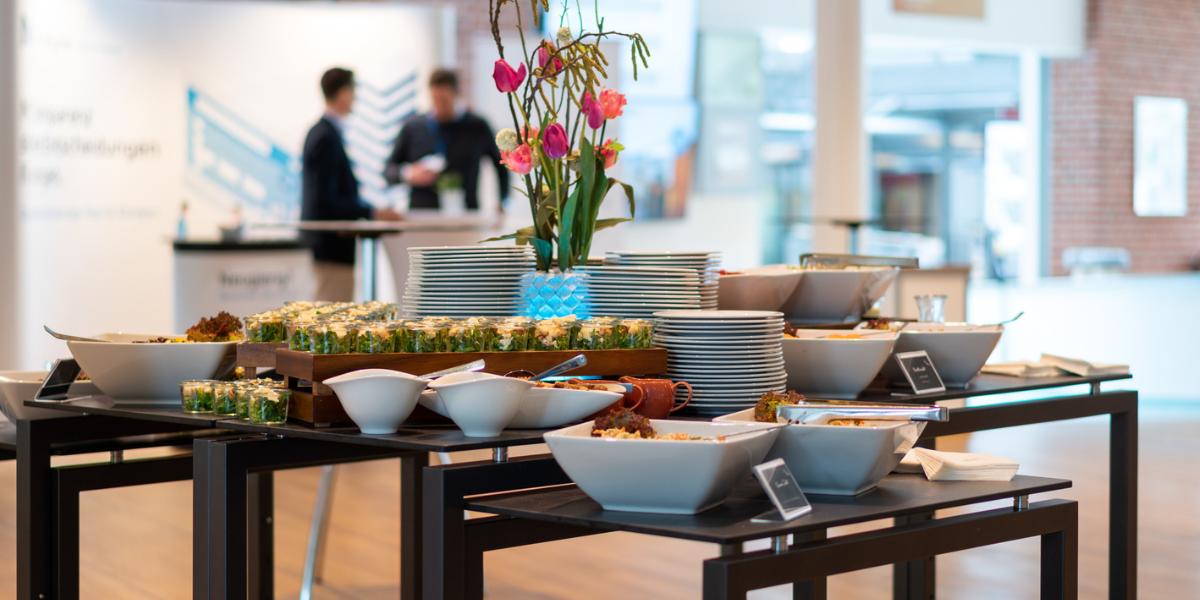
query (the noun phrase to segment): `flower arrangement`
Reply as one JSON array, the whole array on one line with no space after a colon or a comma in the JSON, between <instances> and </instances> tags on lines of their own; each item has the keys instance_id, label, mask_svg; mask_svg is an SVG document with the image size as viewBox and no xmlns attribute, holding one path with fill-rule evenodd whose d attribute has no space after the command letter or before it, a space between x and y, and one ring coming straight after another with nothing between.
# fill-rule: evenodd
<instances>
[{"instance_id":1,"label":"flower arrangement","mask_svg":"<svg viewBox=\"0 0 1200 600\"><path fill-rule=\"evenodd\" d=\"M530 51L524 35L520 0L489 0L490 23L500 57L495 63L493 78L499 92L506 94L515 127L502 129L495 138L505 167L522 177L534 224L511 234L486 241L509 239L534 246L539 270L548 271L555 257L559 268L565 271L587 261L594 232L631 220L627 218L598 219L600 206L611 189L620 185L628 201L631 217L635 209L632 187L606 175L604 171L614 165L624 147L615 140L605 137L607 122L622 115L626 100L623 94L598 86L608 62L598 45L608 36L629 40L635 80L639 62L647 68L648 48L640 35L606 31L597 9L594 32L585 31L580 13L578 35L566 23L566 9L554 40L542 40ZM521 42L521 57L515 70L506 58L500 35L499 17L505 4L512 4L516 13ZM548 0L530 0L533 25L540 26L541 11L549 9Z\"/></svg>"}]
</instances>

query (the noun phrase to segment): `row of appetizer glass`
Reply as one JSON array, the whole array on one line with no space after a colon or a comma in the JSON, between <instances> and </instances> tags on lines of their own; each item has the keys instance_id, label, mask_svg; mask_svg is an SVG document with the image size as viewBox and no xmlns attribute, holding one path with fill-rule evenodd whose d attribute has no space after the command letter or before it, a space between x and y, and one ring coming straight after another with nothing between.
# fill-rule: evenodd
<instances>
[{"instance_id":1,"label":"row of appetizer glass","mask_svg":"<svg viewBox=\"0 0 1200 600\"><path fill-rule=\"evenodd\" d=\"M289 321L301 321L313 323L336 321L349 321L353 322L391 320L396 318L398 313L397 305L383 302L373 301L368 303L291 302L281 308L244 317L246 341L274 343L288 341L285 323Z\"/></svg>"},{"instance_id":2,"label":"row of appetizer glass","mask_svg":"<svg viewBox=\"0 0 1200 600\"><path fill-rule=\"evenodd\" d=\"M183 412L195 414L210 414L229 417L260 424L282 424L286 422L291 391L281 382L267 379L235 381L201 380L185 380L180 382Z\"/></svg>"},{"instance_id":3,"label":"row of appetizer glass","mask_svg":"<svg viewBox=\"0 0 1200 600\"><path fill-rule=\"evenodd\" d=\"M317 354L355 354L462 352L505 352L620 349L643 349L652 347L654 321L598 317L580 321L572 317L538 320L525 317L513 317L495 320L480 318L457 320L441 317L430 317L417 321L376 321L362 322L340 321L313 323L305 321L286 321L285 327L289 349Z\"/></svg>"}]
</instances>

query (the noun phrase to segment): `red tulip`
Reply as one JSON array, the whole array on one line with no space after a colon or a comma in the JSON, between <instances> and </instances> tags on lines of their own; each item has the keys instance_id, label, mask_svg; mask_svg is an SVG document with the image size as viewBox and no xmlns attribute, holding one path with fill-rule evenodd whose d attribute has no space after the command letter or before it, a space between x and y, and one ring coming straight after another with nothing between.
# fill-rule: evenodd
<instances>
[{"instance_id":1,"label":"red tulip","mask_svg":"<svg viewBox=\"0 0 1200 600\"><path fill-rule=\"evenodd\" d=\"M560 58L555 57L551 63L550 53L553 48L548 48L548 44L544 42L537 50L537 54L539 62L539 66L543 69L543 74L551 76L557 74L564 66ZM551 68L546 68L549 63Z\"/></svg>"},{"instance_id":2,"label":"red tulip","mask_svg":"<svg viewBox=\"0 0 1200 600\"><path fill-rule=\"evenodd\" d=\"M625 95L617 93L616 90L601 89L599 103L603 106L604 114L606 119L613 119L623 114L623 107L627 104Z\"/></svg>"},{"instance_id":3,"label":"red tulip","mask_svg":"<svg viewBox=\"0 0 1200 600\"><path fill-rule=\"evenodd\" d=\"M569 141L564 127L558 123L553 123L547 126L543 134L542 150L548 158L557 159L567 155L569 151Z\"/></svg>"},{"instance_id":4,"label":"red tulip","mask_svg":"<svg viewBox=\"0 0 1200 600\"><path fill-rule=\"evenodd\" d=\"M607 169L612 167L617 160L618 152L625 148L621 145L617 143L611 138L604 142L598 153L605 158L604 168Z\"/></svg>"},{"instance_id":5,"label":"red tulip","mask_svg":"<svg viewBox=\"0 0 1200 600\"><path fill-rule=\"evenodd\" d=\"M605 112L602 104L594 100L590 92L585 91L580 102L582 112L587 118L588 126L593 129L598 129L603 125L605 118Z\"/></svg>"},{"instance_id":6,"label":"red tulip","mask_svg":"<svg viewBox=\"0 0 1200 600\"><path fill-rule=\"evenodd\" d=\"M526 144L522 144L511 152L501 151L501 164L505 165L508 169L522 175L528 174L532 168L532 149Z\"/></svg>"},{"instance_id":7,"label":"red tulip","mask_svg":"<svg viewBox=\"0 0 1200 600\"><path fill-rule=\"evenodd\" d=\"M502 59L498 59L495 63L494 72L493 76L498 90L503 93L510 93L516 91L523 81L526 75L526 68L524 63L520 63L518 70L514 70L507 62Z\"/></svg>"}]
</instances>

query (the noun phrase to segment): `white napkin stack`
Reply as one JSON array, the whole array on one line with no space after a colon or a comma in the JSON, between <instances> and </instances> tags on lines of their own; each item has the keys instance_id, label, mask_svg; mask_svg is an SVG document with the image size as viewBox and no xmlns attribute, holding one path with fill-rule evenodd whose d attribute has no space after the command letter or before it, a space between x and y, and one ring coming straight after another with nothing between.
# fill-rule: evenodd
<instances>
[{"instance_id":1,"label":"white napkin stack","mask_svg":"<svg viewBox=\"0 0 1200 600\"><path fill-rule=\"evenodd\" d=\"M1042 354L1039 361L1018 361L989 364L983 367L982 372L987 373L1029 378L1061 376L1072 374L1080 376L1093 376L1115 374L1129 374L1129 365L1093 363L1080 359L1076 359L1047 354Z\"/></svg>"},{"instance_id":2,"label":"white napkin stack","mask_svg":"<svg viewBox=\"0 0 1200 600\"><path fill-rule=\"evenodd\" d=\"M894 471L898 473L924 473L930 481L1010 481L1017 473L1019 465L1016 461L987 454L942 452L921 448L913 448Z\"/></svg>"}]
</instances>

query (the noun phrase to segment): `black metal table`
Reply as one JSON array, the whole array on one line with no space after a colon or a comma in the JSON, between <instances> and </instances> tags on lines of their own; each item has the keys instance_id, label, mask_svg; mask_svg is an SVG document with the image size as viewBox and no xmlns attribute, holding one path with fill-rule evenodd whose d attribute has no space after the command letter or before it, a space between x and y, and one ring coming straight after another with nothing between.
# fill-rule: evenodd
<instances>
[{"instance_id":1,"label":"black metal table","mask_svg":"<svg viewBox=\"0 0 1200 600\"><path fill-rule=\"evenodd\" d=\"M125 461L124 451L136 449L183 446L191 447L193 440L224 433L214 428L211 416L200 417L171 414L171 409L152 407L129 408L143 416L136 421L106 412L112 402L88 399L68 403L28 403L39 408L54 408L81 414L46 420L20 420L0 431L0 458L15 458L17 462L17 597L25 599L51 598L68 600L79 598L79 494L88 491L191 479L191 458L187 451L169 456ZM52 467L52 456L78 455L109 452L111 458L105 463ZM271 482L267 479L261 487L269 499ZM256 495L250 501L256 505L262 504ZM97 416L92 411L107 413Z\"/></svg>"},{"instance_id":2,"label":"black metal table","mask_svg":"<svg viewBox=\"0 0 1200 600\"><path fill-rule=\"evenodd\" d=\"M573 537L619 531L721 544L722 556L704 562L703 598L714 600L745 598L748 591L792 582L795 598L813 598L813 581L832 575L924 557L1036 536L1042 537L1042 598L1077 598L1077 505L1074 501L1052 500L1029 504L1029 495L1068 488L1070 481L1020 476L1009 482L929 482L921 475L890 475L877 488L856 497L810 496L813 512L790 522L756 523L751 519L773 508L755 481L746 480L723 505L696 515L668 515L607 511L573 485L478 497L466 501L465 508L498 516L468 520L461 542L466 554L426 555L426 561L463 560L466 571L466 594L445 597L483 598L483 552L527 545L551 538ZM828 539L824 535L828 528L912 515L1013 497L1014 508L978 512L917 524L899 524L890 528ZM741 542L762 539L773 540L770 551L742 553Z\"/></svg>"}]
</instances>

